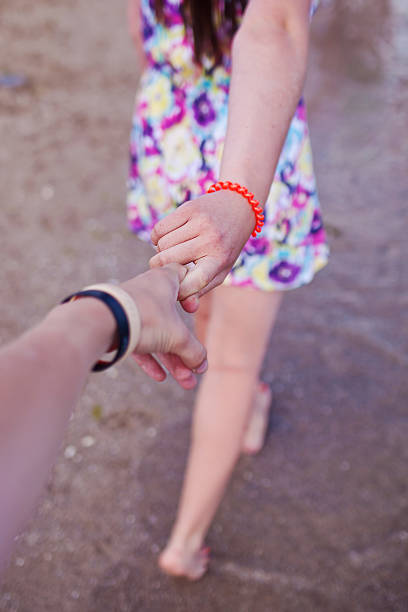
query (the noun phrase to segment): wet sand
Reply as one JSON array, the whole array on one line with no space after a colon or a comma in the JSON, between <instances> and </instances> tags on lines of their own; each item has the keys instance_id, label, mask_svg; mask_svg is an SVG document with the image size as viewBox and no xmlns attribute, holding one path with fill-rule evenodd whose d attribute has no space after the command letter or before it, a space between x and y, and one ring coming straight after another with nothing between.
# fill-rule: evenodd
<instances>
[{"instance_id":1,"label":"wet sand","mask_svg":"<svg viewBox=\"0 0 408 612\"><path fill-rule=\"evenodd\" d=\"M258 458L242 458L208 538L213 557L209 575L196 585L165 579L156 569L156 556L165 541L174 515L187 449L193 393L182 392L171 382L155 386L129 362L108 373L92 376L72 421L39 513L22 535L0 590L0 610L27 612L151 612L199 610L203 612L406 612L408 608L408 376L407 164L408 154L408 10L404 0L327 4L315 17L307 93L315 162L332 253L330 264L311 285L287 297L269 348L264 375L274 388L275 400L268 443ZM144 269L151 250L126 232L124 204L128 129L138 70L126 32L124 11L114 3L78 0L57 7L51 0L36 2L3 0L0 10L0 71L27 75L28 83L19 90L0 89L1 266L0 341L4 342L34 323L64 295L90 282L125 278Z\"/></svg>"}]
</instances>

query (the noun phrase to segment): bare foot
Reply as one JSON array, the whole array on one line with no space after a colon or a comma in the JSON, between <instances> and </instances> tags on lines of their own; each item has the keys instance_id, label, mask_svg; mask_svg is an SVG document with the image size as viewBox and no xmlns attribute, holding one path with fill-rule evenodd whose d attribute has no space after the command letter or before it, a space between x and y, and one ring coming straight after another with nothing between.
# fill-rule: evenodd
<instances>
[{"instance_id":1,"label":"bare foot","mask_svg":"<svg viewBox=\"0 0 408 612\"><path fill-rule=\"evenodd\" d=\"M243 454L256 454L263 448L268 424L269 411L272 400L272 393L270 388L267 384L260 382L254 397L253 411L243 439L242 450Z\"/></svg>"},{"instance_id":2,"label":"bare foot","mask_svg":"<svg viewBox=\"0 0 408 612\"><path fill-rule=\"evenodd\" d=\"M160 554L158 564L162 571L172 576L179 577L184 577L190 580L195 581L201 578L207 570L209 559L209 548L203 548L194 552L184 549L172 547L168 547Z\"/></svg>"}]
</instances>

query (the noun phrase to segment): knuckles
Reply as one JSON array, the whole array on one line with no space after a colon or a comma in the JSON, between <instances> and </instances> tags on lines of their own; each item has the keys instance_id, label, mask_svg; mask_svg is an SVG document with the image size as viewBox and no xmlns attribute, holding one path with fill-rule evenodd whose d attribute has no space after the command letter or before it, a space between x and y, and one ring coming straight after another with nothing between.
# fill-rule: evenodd
<instances>
[{"instance_id":1,"label":"knuckles","mask_svg":"<svg viewBox=\"0 0 408 612\"><path fill-rule=\"evenodd\" d=\"M167 217L163 219L159 220L155 225L152 230L151 235L152 242L157 245L159 240L161 239L167 234L168 230L168 224Z\"/></svg>"},{"instance_id":2,"label":"knuckles","mask_svg":"<svg viewBox=\"0 0 408 612\"><path fill-rule=\"evenodd\" d=\"M199 267L195 269L197 270L197 275L198 283L197 281L198 289L199 290L205 288L210 281L212 276L209 270L203 270L203 269Z\"/></svg>"},{"instance_id":3,"label":"knuckles","mask_svg":"<svg viewBox=\"0 0 408 612\"><path fill-rule=\"evenodd\" d=\"M162 236L157 242L157 246L159 250L159 252L164 250L168 248L168 241L167 241L165 236Z\"/></svg>"},{"instance_id":4,"label":"knuckles","mask_svg":"<svg viewBox=\"0 0 408 612\"><path fill-rule=\"evenodd\" d=\"M165 254L163 252L159 252L150 259L149 264L151 268L155 268L164 266L167 263Z\"/></svg>"},{"instance_id":5,"label":"knuckles","mask_svg":"<svg viewBox=\"0 0 408 612\"><path fill-rule=\"evenodd\" d=\"M157 259L157 265L161 267L165 266L166 264L171 263L165 251L164 252L160 252L155 256Z\"/></svg>"},{"instance_id":6,"label":"knuckles","mask_svg":"<svg viewBox=\"0 0 408 612\"><path fill-rule=\"evenodd\" d=\"M224 235L222 228L216 224L209 211L205 209L197 208L194 215L194 220L199 234L204 238L207 245L218 246L222 244Z\"/></svg>"}]
</instances>

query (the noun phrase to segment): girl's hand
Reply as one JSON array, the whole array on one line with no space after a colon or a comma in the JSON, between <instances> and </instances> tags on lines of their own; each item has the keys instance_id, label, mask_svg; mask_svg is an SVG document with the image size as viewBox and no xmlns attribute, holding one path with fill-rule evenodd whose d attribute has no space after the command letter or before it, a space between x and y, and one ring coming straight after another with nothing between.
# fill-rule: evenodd
<instances>
[{"instance_id":1,"label":"girl's hand","mask_svg":"<svg viewBox=\"0 0 408 612\"><path fill-rule=\"evenodd\" d=\"M149 260L152 268L162 266L172 262L183 264L195 263L194 269L190 270L180 284L179 299L183 300L194 295L200 296L222 283L254 229L255 219L252 209L241 195L228 191L219 191L214 193L206 194L183 204L176 210L158 222L153 229L151 237L153 244L157 246L159 252ZM185 309L191 311L195 309L191 304L191 299L182 304Z\"/></svg>"},{"instance_id":2,"label":"girl's hand","mask_svg":"<svg viewBox=\"0 0 408 612\"><path fill-rule=\"evenodd\" d=\"M133 357L140 367L154 380L161 381L166 378L166 373L161 364L169 371L181 386L188 389L194 387L196 383L195 373L203 373L207 366L205 349L187 327L181 315L182 313L177 301L180 283L186 275L186 269L176 263L161 269L148 271L123 284L122 288L129 293L137 305L141 319L141 331L139 340Z\"/></svg>"}]
</instances>

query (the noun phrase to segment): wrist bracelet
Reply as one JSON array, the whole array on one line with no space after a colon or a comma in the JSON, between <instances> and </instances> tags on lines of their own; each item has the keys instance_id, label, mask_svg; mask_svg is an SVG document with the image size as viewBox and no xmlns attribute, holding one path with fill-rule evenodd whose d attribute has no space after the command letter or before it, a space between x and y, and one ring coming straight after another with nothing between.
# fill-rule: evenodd
<instances>
[{"instance_id":1,"label":"wrist bracelet","mask_svg":"<svg viewBox=\"0 0 408 612\"><path fill-rule=\"evenodd\" d=\"M79 298L84 297L93 297L98 299L104 303L110 310L116 321L118 336L118 345L115 351L113 358L110 358L110 353L105 354L93 367L91 371L102 371L124 359L136 348L140 335L141 324L139 312L135 303L128 293L119 287L108 284L100 284L87 287L80 291L70 295L61 302L62 304L74 301Z\"/></svg>"},{"instance_id":2,"label":"wrist bracelet","mask_svg":"<svg viewBox=\"0 0 408 612\"><path fill-rule=\"evenodd\" d=\"M228 190L237 192L245 198L251 206L255 215L255 226L251 235L254 237L260 232L262 227L264 224L264 216L263 211L258 200L254 199L254 194L248 191L248 189L236 183L229 181L219 181L210 186L206 193L211 193L222 190Z\"/></svg>"}]
</instances>

